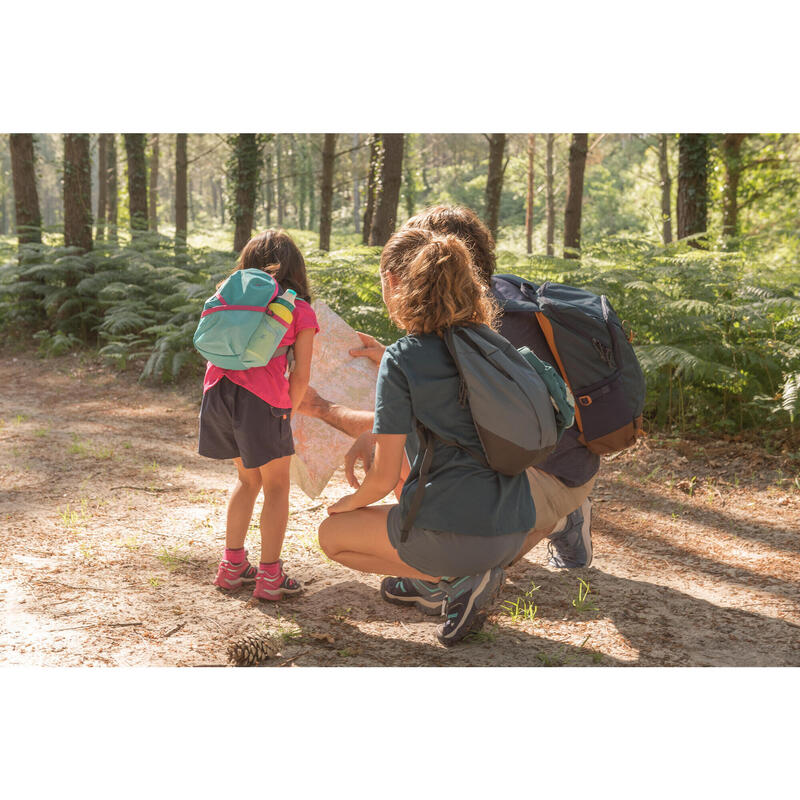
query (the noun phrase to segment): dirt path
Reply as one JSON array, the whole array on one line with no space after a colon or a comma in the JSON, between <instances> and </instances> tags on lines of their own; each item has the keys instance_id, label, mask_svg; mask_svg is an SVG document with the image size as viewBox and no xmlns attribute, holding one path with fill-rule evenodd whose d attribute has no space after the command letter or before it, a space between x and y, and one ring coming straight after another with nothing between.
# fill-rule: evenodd
<instances>
[{"instance_id":1,"label":"dirt path","mask_svg":"<svg viewBox=\"0 0 800 800\"><path fill-rule=\"evenodd\" d=\"M78 356L51 360L0 352L0 553L0 663L32 665L224 665L227 643L240 633L270 633L281 654L266 665L423 666L800 665L800 462L789 454L771 455L749 446L721 443L693 444L653 440L605 462L595 493L594 562L590 568L562 573L545 567L546 551L542 544L508 572L506 585L481 635L448 651L433 636L436 622L418 612L386 605L377 594L379 580L330 563L317 547L316 530L328 503L348 491L339 474L316 502L294 490L284 558L308 589L304 596L278 605L250 605L248 592L225 597L210 586L223 545L225 504L232 475L230 466L195 455L198 397L188 390L147 388ZM591 586L585 607L577 601L581 578ZM258 536L252 531L249 550L258 558Z\"/></svg>"}]
</instances>

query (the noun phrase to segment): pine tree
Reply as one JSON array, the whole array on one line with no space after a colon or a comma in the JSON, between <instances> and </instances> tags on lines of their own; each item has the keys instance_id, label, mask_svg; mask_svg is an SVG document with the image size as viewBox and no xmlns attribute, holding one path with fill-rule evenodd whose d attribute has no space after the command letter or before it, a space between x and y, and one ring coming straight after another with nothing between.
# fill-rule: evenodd
<instances>
[{"instance_id":1,"label":"pine tree","mask_svg":"<svg viewBox=\"0 0 800 800\"><path fill-rule=\"evenodd\" d=\"M147 176L145 150L145 134L124 134L127 161L130 225L131 231L134 235L140 231L146 231L148 227Z\"/></svg>"},{"instance_id":2,"label":"pine tree","mask_svg":"<svg viewBox=\"0 0 800 800\"><path fill-rule=\"evenodd\" d=\"M325 134L322 157L322 168L320 205L319 249L326 251L330 250L331 223L333 191L333 180L335 161L336 134Z\"/></svg>"},{"instance_id":3,"label":"pine tree","mask_svg":"<svg viewBox=\"0 0 800 800\"><path fill-rule=\"evenodd\" d=\"M188 230L188 165L187 144L188 134L178 133L175 140L175 151L176 155L175 168L175 241L176 251L184 250L186 246ZM224 209L224 199L222 205Z\"/></svg>"},{"instance_id":4,"label":"pine tree","mask_svg":"<svg viewBox=\"0 0 800 800\"><path fill-rule=\"evenodd\" d=\"M588 152L588 134L573 134L569 152L568 183L565 212L564 235L564 258L579 259L581 231L581 222L585 165Z\"/></svg>"},{"instance_id":5,"label":"pine tree","mask_svg":"<svg viewBox=\"0 0 800 800\"><path fill-rule=\"evenodd\" d=\"M555 135L551 133L546 135L546 215L547 219L546 230L546 252L548 256L554 256L555 216L554 183L554 145Z\"/></svg>"},{"instance_id":6,"label":"pine tree","mask_svg":"<svg viewBox=\"0 0 800 800\"><path fill-rule=\"evenodd\" d=\"M107 179L107 219L109 240L116 243L118 239L118 186L116 134L102 134L106 137Z\"/></svg>"},{"instance_id":7,"label":"pine tree","mask_svg":"<svg viewBox=\"0 0 800 800\"><path fill-rule=\"evenodd\" d=\"M535 144L535 134L528 134L528 160L527 183L526 212L525 218L526 222L526 251L528 255L532 255L533 219L534 191L534 166Z\"/></svg>"},{"instance_id":8,"label":"pine tree","mask_svg":"<svg viewBox=\"0 0 800 800\"><path fill-rule=\"evenodd\" d=\"M506 140L506 134L495 134L486 135L489 145L489 161L486 191L486 208L485 221L496 241L497 236L500 205L502 190L503 176L506 166L503 162Z\"/></svg>"},{"instance_id":9,"label":"pine tree","mask_svg":"<svg viewBox=\"0 0 800 800\"><path fill-rule=\"evenodd\" d=\"M705 232L707 228L708 174L708 134L679 134L679 165L677 203L678 235L679 239ZM703 247L702 242L694 240L690 243L696 247Z\"/></svg>"},{"instance_id":10,"label":"pine tree","mask_svg":"<svg viewBox=\"0 0 800 800\"><path fill-rule=\"evenodd\" d=\"M159 172L159 134L153 134L152 138L150 166L149 216L149 231L158 233L158 194Z\"/></svg>"},{"instance_id":11,"label":"pine tree","mask_svg":"<svg viewBox=\"0 0 800 800\"><path fill-rule=\"evenodd\" d=\"M234 161L235 203L233 214L235 225L234 250L239 253L250 239L253 227L258 181L259 150L256 134L237 134L234 144Z\"/></svg>"},{"instance_id":12,"label":"pine tree","mask_svg":"<svg viewBox=\"0 0 800 800\"><path fill-rule=\"evenodd\" d=\"M64 209L64 240L66 247L75 246L85 252L92 249L91 175L90 152L90 134L65 134L63 138L64 142L64 187L63 191Z\"/></svg>"},{"instance_id":13,"label":"pine tree","mask_svg":"<svg viewBox=\"0 0 800 800\"><path fill-rule=\"evenodd\" d=\"M383 153L380 182L380 193L371 226L370 235L370 246L384 246L394 230L396 221L402 176L404 134L381 134L381 140Z\"/></svg>"},{"instance_id":14,"label":"pine tree","mask_svg":"<svg viewBox=\"0 0 800 800\"><path fill-rule=\"evenodd\" d=\"M671 187L672 181L669 173L668 152L668 139L667 134L659 134L659 167L661 182L661 203L662 225L662 238L664 245L670 244L672 240L671 192Z\"/></svg>"},{"instance_id":15,"label":"pine tree","mask_svg":"<svg viewBox=\"0 0 800 800\"><path fill-rule=\"evenodd\" d=\"M41 233L42 221L36 182L33 134L10 134L9 139L16 219L16 231L19 245L30 243L42 243Z\"/></svg>"},{"instance_id":16,"label":"pine tree","mask_svg":"<svg viewBox=\"0 0 800 800\"><path fill-rule=\"evenodd\" d=\"M362 240L363 244L370 244L370 234L378 190L382 155L382 147L379 134L372 134L370 140L369 167L365 208L363 221Z\"/></svg>"},{"instance_id":17,"label":"pine tree","mask_svg":"<svg viewBox=\"0 0 800 800\"><path fill-rule=\"evenodd\" d=\"M105 237L105 225L107 210L107 140L105 134L98 134L97 184L98 188L97 199L96 228L95 240L99 242L103 241Z\"/></svg>"}]
</instances>

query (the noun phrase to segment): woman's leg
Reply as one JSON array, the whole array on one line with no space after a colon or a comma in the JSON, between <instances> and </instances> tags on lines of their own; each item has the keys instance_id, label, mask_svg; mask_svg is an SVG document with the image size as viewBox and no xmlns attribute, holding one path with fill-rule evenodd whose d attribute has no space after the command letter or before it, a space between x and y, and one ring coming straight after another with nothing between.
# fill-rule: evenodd
<instances>
[{"instance_id":1,"label":"woman's leg","mask_svg":"<svg viewBox=\"0 0 800 800\"><path fill-rule=\"evenodd\" d=\"M257 469L248 469L244 467L241 458L232 459L237 468L238 475L236 484L229 499L226 526L226 549L238 549L243 547L252 516L255 502L262 487L261 472Z\"/></svg>"},{"instance_id":2,"label":"woman's leg","mask_svg":"<svg viewBox=\"0 0 800 800\"><path fill-rule=\"evenodd\" d=\"M264 501L260 520L261 542L261 562L269 564L279 560L288 520L289 507L290 467L291 456L287 456L270 461L259 468L261 481L264 492Z\"/></svg>"},{"instance_id":3,"label":"woman's leg","mask_svg":"<svg viewBox=\"0 0 800 800\"><path fill-rule=\"evenodd\" d=\"M387 529L387 517L392 506L373 506L328 517L319 527L319 539L321 547L328 557L350 568L369 573L419 579L438 582L439 578L421 572L403 562L389 540Z\"/></svg>"}]
</instances>

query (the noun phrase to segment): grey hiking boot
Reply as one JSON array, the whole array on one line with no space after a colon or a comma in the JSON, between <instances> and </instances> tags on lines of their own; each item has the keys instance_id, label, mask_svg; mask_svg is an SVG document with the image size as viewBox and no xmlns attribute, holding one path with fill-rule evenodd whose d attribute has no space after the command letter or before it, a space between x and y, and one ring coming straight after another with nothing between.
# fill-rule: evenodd
<instances>
[{"instance_id":1,"label":"grey hiking boot","mask_svg":"<svg viewBox=\"0 0 800 800\"><path fill-rule=\"evenodd\" d=\"M446 597L444 592L434 584L417 579L389 577L383 579L380 589L381 595L385 601L395 604L407 606L414 605L420 610L429 615L434 615L438 616L442 614Z\"/></svg>"},{"instance_id":2,"label":"grey hiking boot","mask_svg":"<svg viewBox=\"0 0 800 800\"><path fill-rule=\"evenodd\" d=\"M580 507L568 515L566 527L560 532L553 534L548 543L549 565L556 568L567 569L587 567L591 564L593 555L591 536L591 513L592 505L590 497L586 499Z\"/></svg>"},{"instance_id":3,"label":"grey hiking boot","mask_svg":"<svg viewBox=\"0 0 800 800\"><path fill-rule=\"evenodd\" d=\"M504 570L496 567L477 575L449 580L442 579L439 585L444 587L448 597L445 610L446 618L444 625L437 630L437 638L444 645L449 647L461 640L469 634L480 630L487 616L488 608L499 592L504 579Z\"/></svg>"}]
</instances>

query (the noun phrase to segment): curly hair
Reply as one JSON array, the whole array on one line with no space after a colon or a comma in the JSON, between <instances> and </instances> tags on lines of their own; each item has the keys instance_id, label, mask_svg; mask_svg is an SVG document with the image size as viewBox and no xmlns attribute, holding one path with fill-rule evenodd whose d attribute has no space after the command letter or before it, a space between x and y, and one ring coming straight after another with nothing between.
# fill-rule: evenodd
<instances>
[{"instance_id":1,"label":"curly hair","mask_svg":"<svg viewBox=\"0 0 800 800\"><path fill-rule=\"evenodd\" d=\"M242 250L236 266L230 274L240 269L257 268L273 276L283 291L290 289L294 290L298 297L308 302L312 300L303 256L292 239L285 231L278 229L271 229L251 238Z\"/></svg>"},{"instance_id":2,"label":"curly hair","mask_svg":"<svg viewBox=\"0 0 800 800\"><path fill-rule=\"evenodd\" d=\"M488 285L496 267L495 254L495 242L488 228L471 209L461 206L448 206L440 205L427 208L411 218L405 223L404 228L426 229L440 235L453 235L459 238L469 249L474 266L480 279Z\"/></svg>"},{"instance_id":3,"label":"curly hair","mask_svg":"<svg viewBox=\"0 0 800 800\"><path fill-rule=\"evenodd\" d=\"M390 238L381 254L381 272L393 276L393 290L386 293L386 302L390 317L398 327L412 334L435 333L441 336L445 329L457 325L486 324L494 328L497 310L486 285L480 281L469 253L462 241L455 235L442 236L421 228L403 228Z\"/></svg>"}]
</instances>

